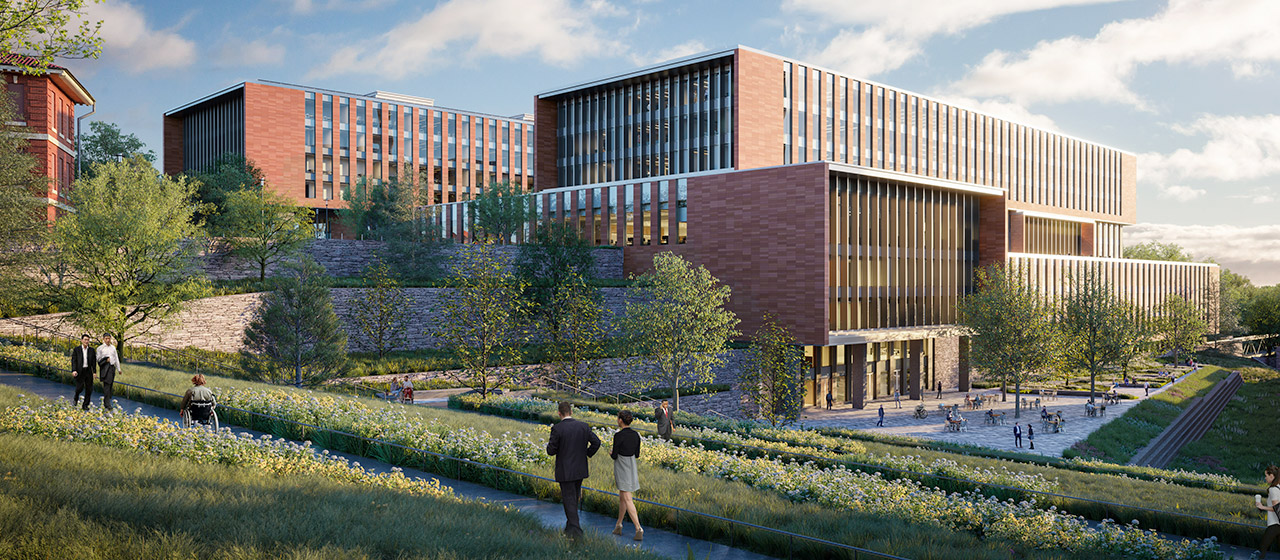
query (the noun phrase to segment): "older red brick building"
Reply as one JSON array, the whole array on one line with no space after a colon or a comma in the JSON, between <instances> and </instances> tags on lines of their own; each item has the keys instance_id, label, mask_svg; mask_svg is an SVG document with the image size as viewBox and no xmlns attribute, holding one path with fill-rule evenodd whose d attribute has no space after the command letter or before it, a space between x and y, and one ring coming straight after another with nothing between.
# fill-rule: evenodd
<instances>
[{"instance_id":1,"label":"older red brick building","mask_svg":"<svg viewBox=\"0 0 1280 560\"><path fill-rule=\"evenodd\" d=\"M49 178L48 188L40 195L48 201L47 217L52 221L61 212L68 210L68 196L77 173L77 132L76 105L94 106L96 101L67 68L52 64L43 75L28 74L22 70L35 64L37 60L21 55L7 53L0 55L0 73L9 96L15 104L21 124L27 128L23 134L28 141L26 150L38 159L39 164L36 172Z\"/></svg>"}]
</instances>

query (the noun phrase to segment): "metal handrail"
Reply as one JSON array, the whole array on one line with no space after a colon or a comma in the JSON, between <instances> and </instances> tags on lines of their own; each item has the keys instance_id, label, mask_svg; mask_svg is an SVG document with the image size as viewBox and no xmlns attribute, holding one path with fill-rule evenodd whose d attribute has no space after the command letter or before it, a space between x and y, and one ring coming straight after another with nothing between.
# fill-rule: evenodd
<instances>
[{"instance_id":1,"label":"metal handrail","mask_svg":"<svg viewBox=\"0 0 1280 560\"><path fill-rule=\"evenodd\" d=\"M673 437L701 442L707 442L753 450L767 454L791 455L797 459L827 461L837 461L844 464L869 470L890 472L909 475L930 477L935 479L987 487L994 489L1019 492L1116 508L1123 508L1155 514L1250 528L1259 528L1256 525L1227 520L1151 508L1143 506L1124 504L1039 490L1027 489L1006 485L976 481L929 473L920 473L894 467L824 457L803 453L771 449L744 444L686 435ZM495 405L486 405L493 408L515 412L528 412L518 409L507 408ZM611 425L578 419L597 427L615 428ZM633 430L641 431L657 435L657 431L632 426Z\"/></svg>"},{"instance_id":2,"label":"metal handrail","mask_svg":"<svg viewBox=\"0 0 1280 560\"><path fill-rule=\"evenodd\" d=\"M458 463L457 480L462 481L461 469L463 464L557 484L555 480L543 476L422 449L376 438L372 438L351 433L236 407L220 404L220 408L336 434L368 442L435 457L439 459L451 460ZM634 501L676 512L676 521L672 523L678 526L678 515L682 513L702 518L725 522L730 524L786 537L793 543L799 540L852 552L855 559L863 555L871 557L892 560L911 560L907 558L783 530L652 501L633 497ZM115 384L180 399L180 395L153 388L121 382ZM590 487L584 485L582 489L617 497L617 493ZM43 368L54 369L46 365L6 356L5 358L30 364Z\"/></svg>"}]
</instances>

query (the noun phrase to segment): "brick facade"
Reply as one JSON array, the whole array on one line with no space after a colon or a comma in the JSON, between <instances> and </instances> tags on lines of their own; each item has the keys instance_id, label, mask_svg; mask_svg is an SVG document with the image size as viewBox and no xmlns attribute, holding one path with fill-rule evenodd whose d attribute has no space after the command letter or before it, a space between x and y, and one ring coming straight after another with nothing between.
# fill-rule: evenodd
<instances>
[{"instance_id":1,"label":"brick facade","mask_svg":"<svg viewBox=\"0 0 1280 560\"><path fill-rule=\"evenodd\" d=\"M314 206L317 199L306 199L305 192L304 92L298 90L274 87L247 82L244 87L245 143L245 157L261 170L267 182L274 191L302 206ZM336 208L343 206L341 199L335 196L335 200L328 201Z\"/></svg>"},{"instance_id":2,"label":"brick facade","mask_svg":"<svg viewBox=\"0 0 1280 560\"><path fill-rule=\"evenodd\" d=\"M782 156L779 142L784 130L782 120L779 116L779 93L782 89L783 64L780 59L748 50L736 49L735 56L733 111L734 166L737 170L782 165Z\"/></svg>"},{"instance_id":3,"label":"brick facade","mask_svg":"<svg viewBox=\"0 0 1280 560\"><path fill-rule=\"evenodd\" d=\"M0 55L0 75L22 122L27 127L24 132L28 139L25 151L36 158L37 164L33 173L50 178L47 187L35 194L50 201L46 211L46 218L54 221L61 211L55 204L68 204L72 185L76 177L76 105L93 103L84 91L75 91L73 84L78 84L65 68L54 66L44 75L27 75L4 63L11 55Z\"/></svg>"}]
</instances>

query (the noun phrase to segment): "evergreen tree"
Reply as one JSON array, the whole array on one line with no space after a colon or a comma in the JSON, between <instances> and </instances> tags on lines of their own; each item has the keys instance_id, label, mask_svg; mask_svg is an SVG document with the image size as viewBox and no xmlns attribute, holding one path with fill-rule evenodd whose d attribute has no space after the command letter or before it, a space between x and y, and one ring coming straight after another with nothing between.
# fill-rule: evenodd
<instances>
[{"instance_id":1,"label":"evergreen tree","mask_svg":"<svg viewBox=\"0 0 1280 560\"><path fill-rule=\"evenodd\" d=\"M772 315L766 314L760 327L752 338L746 367L739 378L739 387L755 410L756 416L769 422L772 426L793 422L798 418L802 405L804 391L802 382L805 366L804 353L793 335L784 327L778 324Z\"/></svg>"},{"instance_id":2,"label":"evergreen tree","mask_svg":"<svg viewBox=\"0 0 1280 560\"><path fill-rule=\"evenodd\" d=\"M242 368L251 375L272 383L289 383L299 387L318 384L341 374L347 360L346 348L347 337L333 309L329 287L329 279L323 268L309 259L287 264L284 276L274 279L275 289L265 294L244 334L245 345L240 354Z\"/></svg>"}]
</instances>

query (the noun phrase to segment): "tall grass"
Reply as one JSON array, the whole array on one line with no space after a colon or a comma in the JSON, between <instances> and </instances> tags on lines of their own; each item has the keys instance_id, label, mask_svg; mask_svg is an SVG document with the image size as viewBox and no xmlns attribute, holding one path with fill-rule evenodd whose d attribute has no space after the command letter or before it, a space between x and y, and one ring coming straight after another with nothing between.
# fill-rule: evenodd
<instances>
[{"instance_id":1,"label":"tall grass","mask_svg":"<svg viewBox=\"0 0 1280 560\"><path fill-rule=\"evenodd\" d=\"M1262 471L1269 465L1280 464L1280 403L1277 398L1280 394L1280 371L1259 367L1239 367L1244 383L1201 439L1189 443L1181 449L1171 466L1205 472L1230 474L1243 480L1258 481L1262 480Z\"/></svg>"},{"instance_id":2,"label":"tall grass","mask_svg":"<svg viewBox=\"0 0 1280 560\"><path fill-rule=\"evenodd\" d=\"M373 559L394 558L451 559L474 558L655 558L649 554L618 546L601 537L590 536L576 547L531 517L499 506L411 496L388 490L357 488L314 476L272 477L251 469L205 465L83 444L52 441L32 436L0 434L0 545L0 558L88 558Z\"/></svg>"}]
</instances>

